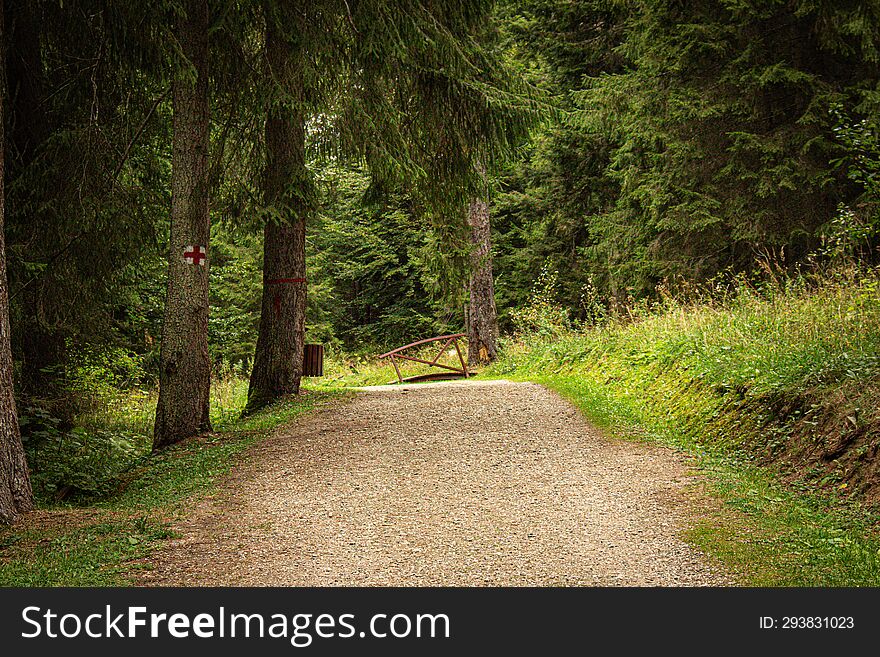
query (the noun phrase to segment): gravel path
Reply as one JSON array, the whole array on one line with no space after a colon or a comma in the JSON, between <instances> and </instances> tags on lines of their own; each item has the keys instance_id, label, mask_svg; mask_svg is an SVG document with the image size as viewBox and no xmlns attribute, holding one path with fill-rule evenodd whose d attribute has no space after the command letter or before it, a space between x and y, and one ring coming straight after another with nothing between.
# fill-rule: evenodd
<instances>
[{"instance_id":1,"label":"gravel path","mask_svg":"<svg viewBox=\"0 0 880 657\"><path fill-rule=\"evenodd\" d=\"M470 381L365 389L350 403L334 404L292 424L258 446L214 496L198 504L176 528L182 534L161 551L141 580L146 585L306 585L511 585L686 586L731 584L733 580L678 537L701 503L682 457L663 448L602 437L571 405L539 385L501 381Z\"/></svg>"}]
</instances>

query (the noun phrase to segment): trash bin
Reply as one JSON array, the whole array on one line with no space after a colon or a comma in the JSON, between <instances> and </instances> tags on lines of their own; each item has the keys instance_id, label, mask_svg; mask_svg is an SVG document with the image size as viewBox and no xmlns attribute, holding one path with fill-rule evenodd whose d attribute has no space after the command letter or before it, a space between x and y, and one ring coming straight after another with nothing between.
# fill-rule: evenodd
<instances>
[{"instance_id":1,"label":"trash bin","mask_svg":"<svg viewBox=\"0 0 880 657\"><path fill-rule=\"evenodd\" d=\"M324 347L320 344L304 344L303 371L303 376L308 377L319 377L323 376L323 363Z\"/></svg>"}]
</instances>

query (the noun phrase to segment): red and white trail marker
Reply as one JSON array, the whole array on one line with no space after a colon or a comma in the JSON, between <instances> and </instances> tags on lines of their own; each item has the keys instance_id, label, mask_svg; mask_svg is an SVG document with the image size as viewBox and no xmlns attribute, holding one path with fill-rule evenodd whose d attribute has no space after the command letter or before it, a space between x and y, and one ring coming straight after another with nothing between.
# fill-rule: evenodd
<instances>
[{"instance_id":1,"label":"red and white trail marker","mask_svg":"<svg viewBox=\"0 0 880 657\"><path fill-rule=\"evenodd\" d=\"M199 265L203 267L206 266L206 246L186 246L183 256L186 263L191 264Z\"/></svg>"}]
</instances>

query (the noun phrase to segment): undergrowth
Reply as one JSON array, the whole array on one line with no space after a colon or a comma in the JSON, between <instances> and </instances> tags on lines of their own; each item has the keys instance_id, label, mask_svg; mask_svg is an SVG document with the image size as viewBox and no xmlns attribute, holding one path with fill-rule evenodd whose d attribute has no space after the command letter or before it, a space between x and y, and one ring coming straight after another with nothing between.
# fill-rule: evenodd
<instances>
[{"instance_id":1,"label":"undergrowth","mask_svg":"<svg viewBox=\"0 0 880 657\"><path fill-rule=\"evenodd\" d=\"M38 506L50 506L72 497L107 495L116 484L118 478L152 451L152 431L158 394L156 386L128 385L107 368L81 367L73 381L79 410L67 427L65 422L36 405L25 409L20 418L24 443L30 467L33 487ZM219 431L236 426L247 397L247 380L226 372L214 377L211 389L211 418L213 429Z\"/></svg>"},{"instance_id":2,"label":"undergrowth","mask_svg":"<svg viewBox=\"0 0 880 657\"><path fill-rule=\"evenodd\" d=\"M880 274L842 269L823 277L776 278L757 285L741 279L683 298L662 292L657 302L626 305L624 312L593 303L589 326L574 327L547 294L518 317L520 331L504 342L501 359L482 375L536 381L554 389L577 405L592 421L624 439L656 441L692 455L704 485L724 503L704 510L685 538L723 562L746 584L765 586L880 586L880 542L877 516L880 485ZM396 378L392 365L371 355L348 355L327 350L324 378L311 380L311 392L240 420L247 392L246 380L232 376L218 377L212 391L212 420L216 432L153 455L149 450L156 391L136 385L104 388L95 395L102 403L84 406L72 430L53 425L53 417L27 416L30 458L44 461L36 474L41 506L56 510L35 522L0 532L0 585L113 585L127 582L125 574L169 535L168 518L227 471L236 455L274 428L351 387L389 383ZM425 366L407 363L403 376L421 373ZM432 359L438 346L419 352ZM53 473L52 462L65 465ZM443 355L454 363L454 351Z\"/></svg>"}]
</instances>

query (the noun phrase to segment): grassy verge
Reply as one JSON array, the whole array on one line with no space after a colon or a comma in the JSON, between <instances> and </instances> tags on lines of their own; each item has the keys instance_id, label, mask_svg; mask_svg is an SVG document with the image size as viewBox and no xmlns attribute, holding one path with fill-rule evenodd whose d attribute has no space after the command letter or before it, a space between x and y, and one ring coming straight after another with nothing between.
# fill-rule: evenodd
<instances>
[{"instance_id":1,"label":"grassy verge","mask_svg":"<svg viewBox=\"0 0 880 657\"><path fill-rule=\"evenodd\" d=\"M156 454L145 453L133 459L127 469L115 477L113 489L102 495L80 495L61 504L51 504L43 500L43 508L17 525L0 531L0 586L125 586L136 563L171 536L170 522L191 500L211 490L218 479L229 471L238 455L255 442L265 438L275 428L342 394L331 390L309 390L303 395L281 402L243 420L237 419L238 412L233 413L234 396L222 415L215 403L215 433L189 440ZM127 417L137 419L138 400L133 400ZM126 413L118 412L109 416L117 424ZM132 422L124 424L131 431Z\"/></svg>"},{"instance_id":2,"label":"grassy verge","mask_svg":"<svg viewBox=\"0 0 880 657\"><path fill-rule=\"evenodd\" d=\"M877 535L878 472L876 458L880 436L880 410L877 403L880 372L880 299L877 274L843 274L818 286L792 286L759 291L746 287L722 302L679 304L671 300L626 321L614 320L581 332L561 332L553 339L529 337L508 343L503 359L492 368L491 375L540 382L572 400L593 421L620 436L663 443L694 456L710 488L724 502L689 531L687 539L739 571L742 582L755 585L828 586L880 585L880 542Z\"/></svg>"}]
</instances>

